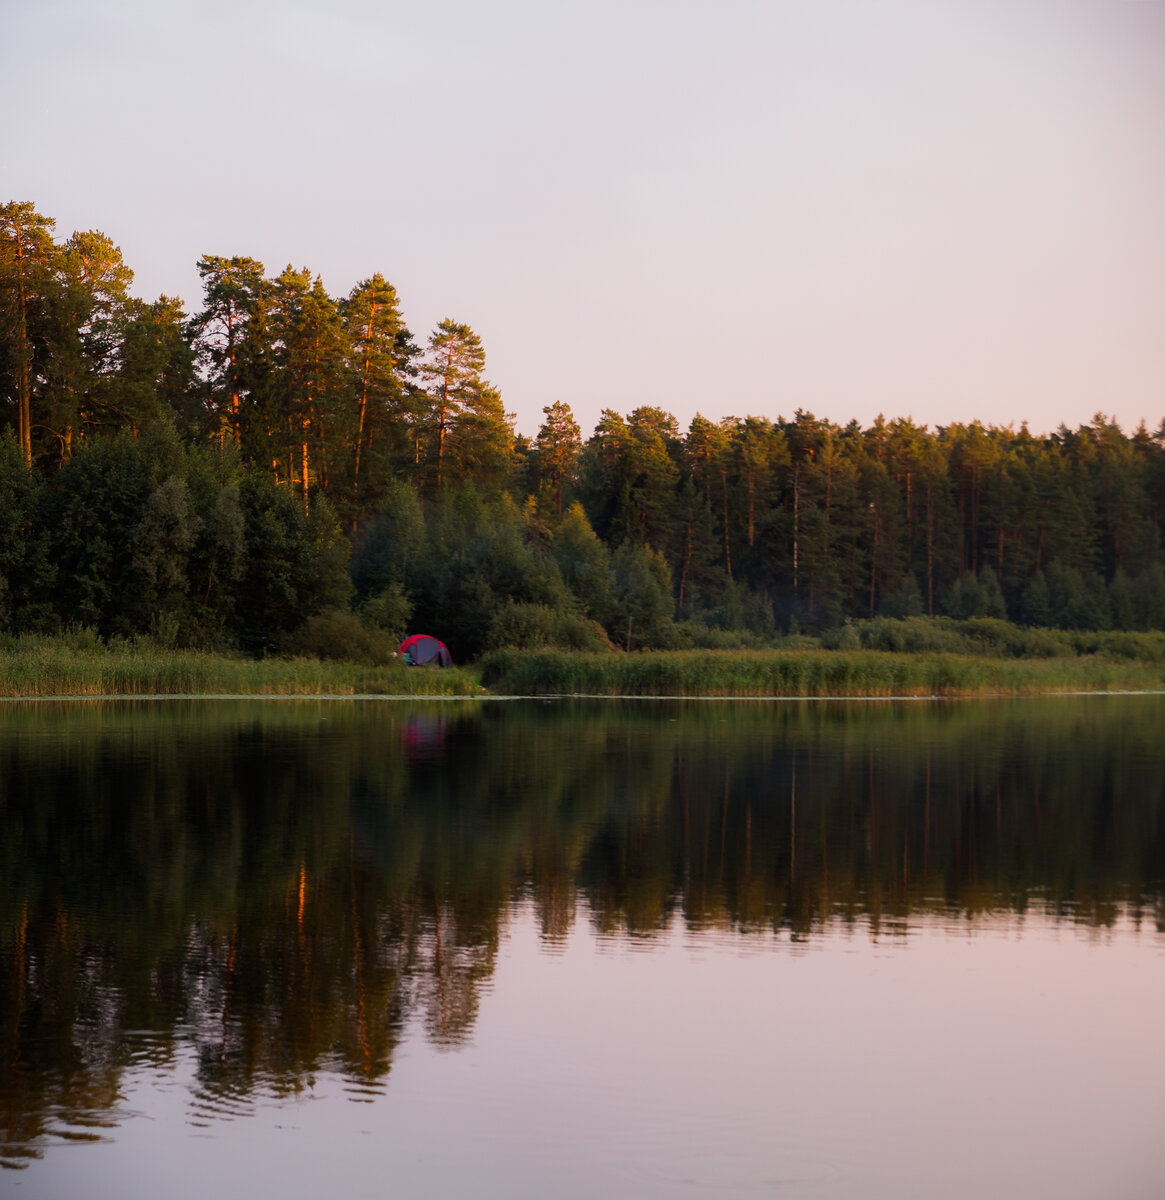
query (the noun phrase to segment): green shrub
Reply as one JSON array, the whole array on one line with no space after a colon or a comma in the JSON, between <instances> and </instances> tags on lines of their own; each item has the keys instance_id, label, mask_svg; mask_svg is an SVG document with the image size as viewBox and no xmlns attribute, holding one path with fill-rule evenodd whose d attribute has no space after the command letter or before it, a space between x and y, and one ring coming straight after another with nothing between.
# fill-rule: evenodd
<instances>
[{"instance_id":1,"label":"green shrub","mask_svg":"<svg viewBox=\"0 0 1165 1200\"><path fill-rule=\"evenodd\" d=\"M361 603L358 610L360 619L365 625L384 632L397 645L404 639L406 630L413 612L413 605L406 594L403 585L397 582L392 582L369 596Z\"/></svg>"},{"instance_id":2,"label":"green shrub","mask_svg":"<svg viewBox=\"0 0 1165 1200\"><path fill-rule=\"evenodd\" d=\"M676 638L680 649L716 649L721 650L744 649L759 649L771 644L770 640L748 629L715 627L708 624L703 615L675 623Z\"/></svg>"},{"instance_id":3,"label":"green shrub","mask_svg":"<svg viewBox=\"0 0 1165 1200\"><path fill-rule=\"evenodd\" d=\"M355 614L336 610L327 610L309 618L299 629L285 639L282 647L285 654L328 661L344 661L384 665L393 658L397 643L387 632L366 627Z\"/></svg>"},{"instance_id":4,"label":"green shrub","mask_svg":"<svg viewBox=\"0 0 1165 1200\"><path fill-rule=\"evenodd\" d=\"M1017 648L1015 656L1025 658L1048 658L1070 656L1075 652L1069 641L1063 634L1049 629L1034 628L1018 630L1013 640L1014 644Z\"/></svg>"},{"instance_id":5,"label":"green shrub","mask_svg":"<svg viewBox=\"0 0 1165 1200\"><path fill-rule=\"evenodd\" d=\"M845 651L853 651L862 649L864 640L854 622L847 621L843 626L825 631L821 636L820 641L821 649Z\"/></svg>"},{"instance_id":6,"label":"green shrub","mask_svg":"<svg viewBox=\"0 0 1165 1200\"><path fill-rule=\"evenodd\" d=\"M555 610L548 605L507 600L499 609L491 622L487 643L490 650L504 647L527 648L558 648L587 652L599 652L611 650L610 644L601 626L579 614Z\"/></svg>"}]
</instances>

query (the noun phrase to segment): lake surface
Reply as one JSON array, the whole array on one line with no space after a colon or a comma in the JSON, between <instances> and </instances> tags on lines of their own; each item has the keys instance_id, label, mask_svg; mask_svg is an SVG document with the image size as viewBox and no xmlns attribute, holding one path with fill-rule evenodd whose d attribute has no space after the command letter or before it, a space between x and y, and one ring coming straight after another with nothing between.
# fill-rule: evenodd
<instances>
[{"instance_id":1,"label":"lake surface","mask_svg":"<svg viewBox=\"0 0 1165 1200\"><path fill-rule=\"evenodd\" d=\"M348 1197L1100 1197L1134 1200L1165 1195L1165 696L1099 696L1011 702L692 702L106 701L3 703L0 718L0 1196L64 1198L344 1195Z\"/></svg>"}]
</instances>

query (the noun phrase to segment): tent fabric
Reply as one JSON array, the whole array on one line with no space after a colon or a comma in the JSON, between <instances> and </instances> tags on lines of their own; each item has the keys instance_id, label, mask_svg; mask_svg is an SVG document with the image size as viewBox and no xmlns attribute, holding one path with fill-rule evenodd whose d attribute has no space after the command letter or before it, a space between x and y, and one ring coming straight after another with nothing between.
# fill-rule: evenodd
<instances>
[{"instance_id":1,"label":"tent fabric","mask_svg":"<svg viewBox=\"0 0 1165 1200\"><path fill-rule=\"evenodd\" d=\"M410 665L435 665L444 667L453 665L452 657L446 646L439 640L429 635L417 634L407 638L400 645L398 653Z\"/></svg>"}]
</instances>

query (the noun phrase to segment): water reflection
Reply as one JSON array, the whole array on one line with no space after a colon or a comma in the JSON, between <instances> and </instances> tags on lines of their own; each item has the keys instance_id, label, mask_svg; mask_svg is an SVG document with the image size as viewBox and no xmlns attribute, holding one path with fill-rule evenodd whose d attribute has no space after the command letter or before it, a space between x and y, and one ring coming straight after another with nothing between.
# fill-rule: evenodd
<instances>
[{"instance_id":1,"label":"water reflection","mask_svg":"<svg viewBox=\"0 0 1165 1200\"><path fill-rule=\"evenodd\" d=\"M1165 699L1135 697L967 704L482 703L222 702L13 704L3 709L0 744L0 1162L19 1169L55 1141L99 1139L127 1116L126 1073L192 1067L186 1114L194 1126L247 1116L260 1098L294 1096L323 1072L339 1075L354 1101L382 1095L406 1031L418 1028L434 1047L456 1047L472 1034L482 994L494 975L500 936L516 906L533 908L547 950L564 946L581 914L604 937L653 941L680 920L694 939L716 932L806 941L837 925L907 937L914 919L974 922L982 913L1038 911L1104 929L1121 918L1162 931L1165 869Z\"/></svg>"}]
</instances>

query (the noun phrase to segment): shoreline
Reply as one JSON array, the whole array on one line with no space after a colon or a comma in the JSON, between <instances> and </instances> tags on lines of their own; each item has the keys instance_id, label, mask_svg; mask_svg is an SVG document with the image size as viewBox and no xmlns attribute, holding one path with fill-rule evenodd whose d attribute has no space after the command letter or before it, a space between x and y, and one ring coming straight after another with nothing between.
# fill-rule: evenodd
<instances>
[{"instance_id":1,"label":"shoreline","mask_svg":"<svg viewBox=\"0 0 1165 1200\"><path fill-rule=\"evenodd\" d=\"M168 703L203 701L314 703L416 703L420 702L491 703L586 701L611 701L758 704L808 704L821 703L918 704L981 701L1139 697L1165 696L1165 687L1148 689L1097 689L1093 690L960 693L922 695L844 694L814 695L736 695L576 693L502 694L482 692L478 695L383 693L140 693L130 692L106 693L86 692L33 695L0 694L0 708L6 705L76 702L115 702Z\"/></svg>"},{"instance_id":2,"label":"shoreline","mask_svg":"<svg viewBox=\"0 0 1165 1200\"><path fill-rule=\"evenodd\" d=\"M1099 694L1155 694L1165 692L1165 661L1092 654L1047 659L873 650L771 649L748 651L644 651L627 654L593 654L544 650L498 650L469 666L438 669L297 658L254 660L207 652L167 650L146 644L74 646L67 639L27 638L0 649L0 700L114 699L587 699L592 698L722 700L923 700Z\"/></svg>"}]
</instances>

